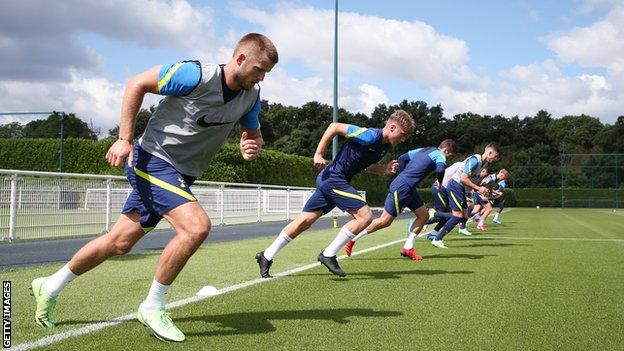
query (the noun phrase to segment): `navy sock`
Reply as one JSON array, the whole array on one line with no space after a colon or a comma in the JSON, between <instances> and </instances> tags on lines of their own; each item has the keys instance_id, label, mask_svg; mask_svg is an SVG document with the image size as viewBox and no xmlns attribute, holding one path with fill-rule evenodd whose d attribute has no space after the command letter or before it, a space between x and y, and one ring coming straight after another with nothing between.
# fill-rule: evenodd
<instances>
[{"instance_id":1,"label":"navy sock","mask_svg":"<svg viewBox=\"0 0 624 351\"><path fill-rule=\"evenodd\" d=\"M449 219L446 219L439 221L437 225L435 226L434 230L437 232L439 232L444 225L448 220Z\"/></svg>"},{"instance_id":2,"label":"navy sock","mask_svg":"<svg viewBox=\"0 0 624 351\"><path fill-rule=\"evenodd\" d=\"M438 218L440 219L444 218L445 219L449 219L452 217L452 213L450 212L444 212L436 211L434 215L434 218Z\"/></svg>"},{"instance_id":3,"label":"navy sock","mask_svg":"<svg viewBox=\"0 0 624 351\"><path fill-rule=\"evenodd\" d=\"M462 217L458 217L452 216L452 218L447 221L442 229L438 234L436 238L436 240L443 240L444 236L453 229L456 225L458 223L461 221Z\"/></svg>"},{"instance_id":4,"label":"navy sock","mask_svg":"<svg viewBox=\"0 0 624 351\"><path fill-rule=\"evenodd\" d=\"M440 219L435 217L435 216L430 218L426 221L425 225L426 223L427 225L440 222Z\"/></svg>"}]
</instances>

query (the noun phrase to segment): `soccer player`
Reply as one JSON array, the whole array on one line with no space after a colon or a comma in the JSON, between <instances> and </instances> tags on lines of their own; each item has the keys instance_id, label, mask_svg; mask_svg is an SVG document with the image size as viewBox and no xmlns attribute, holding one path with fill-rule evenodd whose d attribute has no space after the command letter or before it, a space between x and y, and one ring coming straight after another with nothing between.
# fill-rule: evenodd
<instances>
[{"instance_id":1,"label":"soccer player","mask_svg":"<svg viewBox=\"0 0 624 351\"><path fill-rule=\"evenodd\" d=\"M384 209L380 217L372 221L368 227L345 244L345 253L350 257L353 248L357 240L380 229L388 227L400 213L405 206L414 212L416 218L408 230L409 234L404 246L400 252L401 256L420 261L423 257L414 251L414 240L421 230L429 217L426 206L415 188L431 171L435 170L438 182L442 182L446 165L446 158L456 152L458 145L451 139L446 139L437 147L428 147L411 150L399 157L399 174L391 183L384 205Z\"/></svg>"},{"instance_id":2,"label":"soccer player","mask_svg":"<svg viewBox=\"0 0 624 351\"><path fill-rule=\"evenodd\" d=\"M477 173L485 162L492 162L498 157L499 151L498 147L493 144L488 144L485 148L483 154L474 154L465 159L449 181L446 187L449 200L449 205L452 211L452 217L447 221L434 240L432 240L432 245L439 248L447 248L443 242L443 237L463 219L468 219L468 214L466 208L466 187L472 188L482 194L488 192L485 187L474 184L469 177Z\"/></svg>"},{"instance_id":3,"label":"soccer player","mask_svg":"<svg viewBox=\"0 0 624 351\"><path fill-rule=\"evenodd\" d=\"M305 205L301 214L284 228L269 247L255 255L262 278L271 278L269 270L277 253L301 233L310 227L316 220L336 207L348 213L354 218L343 226L336 237L325 250L318 255L317 260L328 268L333 274L343 277L347 275L338 265L336 254L347 242L371 223L372 215L370 208L354 187L349 184L354 175L363 170L382 174L395 173L398 162L394 160L385 165L378 163L391 147L404 141L414 128L414 121L408 113L402 110L396 110L389 116L383 129L369 129L341 123L331 123L324 133L317 147L314 157L314 165L322 170L316 178L316 189ZM335 135L344 135L347 139L334 160L325 168L326 161L322 156Z\"/></svg>"},{"instance_id":4,"label":"soccer player","mask_svg":"<svg viewBox=\"0 0 624 351\"><path fill-rule=\"evenodd\" d=\"M49 277L36 278L30 286L36 301L36 320L39 325L50 328L55 325L52 312L60 292L71 281L99 265L110 257L127 253L137 241L156 226L163 217L172 225L176 233L161 254L152 283L146 298L138 308L137 317L158 338L165 341L184 341L185 337L165 311L165 294L190 257L208 236L212 223L188 187L201 175L221 146L236 123L241 123L240 151L244 160L256 159L263 142L258 119L260 107L259 84L278 61L278 53L270 39L261 34L249 33L238 41L231 59L224 65L201 63L197 61L184 61L171 65L156 66L131 78L127 83L122 103L119 137L107 152L106 159L111 166L119 167L125 164L125 173L133 190L112 230L83 246L64 267ZM158 104L141 138L133 145L134 128L136 116L146 93L166 95Z\"/></svg>"},{"instance_id":5,"label":"soccer player","mask_svg":"<svg viewBox=\"0 0 624 351\"><path fill-rule=\"evenodd\" d=\"M506 181L509 179L509 172L503 168L499 173L496 178L495 183L491 191L492 197L490 205L490 212L494 206L498 207L498 210L494 216L493 222L497 224L501 224L499 217L504 208L505 203L504 198L504 190L506 189L507 185ZM484 216L487 218L487 215Z\"/></svg>"}]
</instances>

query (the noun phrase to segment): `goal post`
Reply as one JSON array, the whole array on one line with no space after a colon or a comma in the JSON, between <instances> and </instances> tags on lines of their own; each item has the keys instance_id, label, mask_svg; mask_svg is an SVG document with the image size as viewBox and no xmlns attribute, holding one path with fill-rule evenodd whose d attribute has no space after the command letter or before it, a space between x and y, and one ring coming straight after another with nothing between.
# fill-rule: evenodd
<instances>
[{"instance_id":1,"label":"goal post","mask_svg":"<svg viewBox=\"0 0 624 351\"><path fill-rule=\"evenodd\" d=\"M622 208L624 192L623 182L624 174L624 154L592 153L561 153L560 157L561 163L560 169L561 181L561 208L568 208L575 207L582 208L610 208L617 209Z\"/></svg>"}]
</instances>

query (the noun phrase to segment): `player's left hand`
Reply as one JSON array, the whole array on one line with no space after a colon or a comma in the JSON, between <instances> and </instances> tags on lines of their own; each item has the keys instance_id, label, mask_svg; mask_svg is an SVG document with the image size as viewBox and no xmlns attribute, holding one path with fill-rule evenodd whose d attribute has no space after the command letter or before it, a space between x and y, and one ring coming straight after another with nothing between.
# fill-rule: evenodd
<instances>
[{"instance_id":1,"label":"player's left hand","mask_svg":"<svg viewBox=\"0 0 624 351\"><path fill-rule=\"evenodd\" d=\"M397 160L392 160L387 164L386 169L387 173L391 174L395 174L397 172L399 163L398 162Z\"/></svg>"},{"instance_id":2,"label":"player's left hand","mask_svg":"<svg viewBox=\"0 0 624 351\"><path fill-rule=\"evenodd\" d=\"M246 131L241 134L240 145L240 150L244 160L248 161L256 158L259 154L262 143L262 137L260 136L256 138L250 138L249 134Z\"/></svg>"}]
</instances>

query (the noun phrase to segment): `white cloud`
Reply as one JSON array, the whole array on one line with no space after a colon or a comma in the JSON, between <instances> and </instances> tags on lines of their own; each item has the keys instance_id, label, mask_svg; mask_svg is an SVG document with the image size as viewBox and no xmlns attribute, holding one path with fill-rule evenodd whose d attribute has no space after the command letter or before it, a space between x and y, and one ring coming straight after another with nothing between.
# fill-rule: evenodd
<instances>
[{"instance_id":1,"label":"white cloud","mask_svg":"<svg viewBox=\"0 0 624 351\"><path fill-rule=\"evenodd\" d=\"M281 103L287 105L300 106L308 102L315 101L327 104L333 104L333 81L328 81L318 77L310 77L302 79L291 78L282 68L276 67L266 76L266 78L262 85L261 97L271 102ZM346 87L339 87L339 106L351 112L359 112L370 115L376 106L383 103L388 104L389 100L384 91L378 87L370 84L363 84L356 88Z\"/></svg>"},{"instance_id":2,"label":"white cloud","mask_svg":"<svg viewBox=\"0 0 624 351\"><path fill-rule=\"evenodd\" d=\"M110 82L104 78L85 78L72 71L70 75L71 79L67 82L57 83L25 82L0 82L0 104L4 112L33 111L62 111L76 113L84 122L91 122L97 127L101 128L102 136L106 135L108 130L119 124L120 110L124 87L122 84ZM0 124L16 121L23 123L36 119L44 119L48 116L24 115L26 116L6 116L0 120ZM147 108L159 100L159 96L148 94L144 100L143 107Z\"/></svg>"},{"instance_id":3,"label":"white cloud","mask_svg":"<svg viewBox=\"0 0 624 351\"><path fill-rule=\"evenodd\" d=\"M10 0L0 2L0 79L40 81L68 79L71 70L81 70L94 72L102 62L102 58L78 39L81 34L88 33L118 41L126 42L146 48L175 48L191 51L197 50L208 56L218 53L219 44L212 30L212 11L205 7L193 7L185 0L166 1L162 0L135 0L131 1L115 0L102 1L96 0L72 0L60 1L34 0L28 1Z\"/></svg>"},{"instance_id":4,"label":"white cloud","mask_svg":"<svg viewBox=\"0 0 624 351\"><path fill-rule=\"evenodd\" d=\"M585 27L576 27L567 31L555 33L547 36L545 40L548 45L557 55L563 62L570 63L574 62L586 67L597 67L606 68L612 71L619 72L624 72L624 5L620 4L614 6L604 19Z\"/></svg>"},{"instance_id":5,"label":"white cloud","mask_svg":"<svg viewBox=\"0 0 624 351\"><path fill-rule=\"evenodd\" d=\"M467 111L483 114L502 114L508 116L518 115L523 116L532 115L544 108L555 116L586 114L599 117L605 122L614 122L617 116L622 114L624 103L624 92L615 91L607 76L595 75L584 74L573 78L563 75L552 60L548 60L540 64L536 64L524 66L515 66L501 73L501 81L496 83L492 89L476 90L468 90L454 89L448 86L431 89L431 96L445 108L445 115L450 116Z\"/></svg>"},{"instance_id":6,"label":"white cloud","mask_svg":"<svg viewBox=\"0 0 624 351\"><path fill-rule=\"evenodd\" d=\"M401 21L349 12L339 12L339 65L341 74L359 74L368 77L381 77L387 79L405 79L424 85L448 82L462 69L470 56L465 41L438 33L432 26L420 21ZM298 60L304 63L310 70L325 75L331 72L333 65L333 42L334 14L332 10L324 10L311 7L300 7L290 4L282 4L272 12L254 9L240 3L232 12L252 23L264 26L264 31L275 43L281 56L285 61Z\"/></svg>"}]
</instances>

